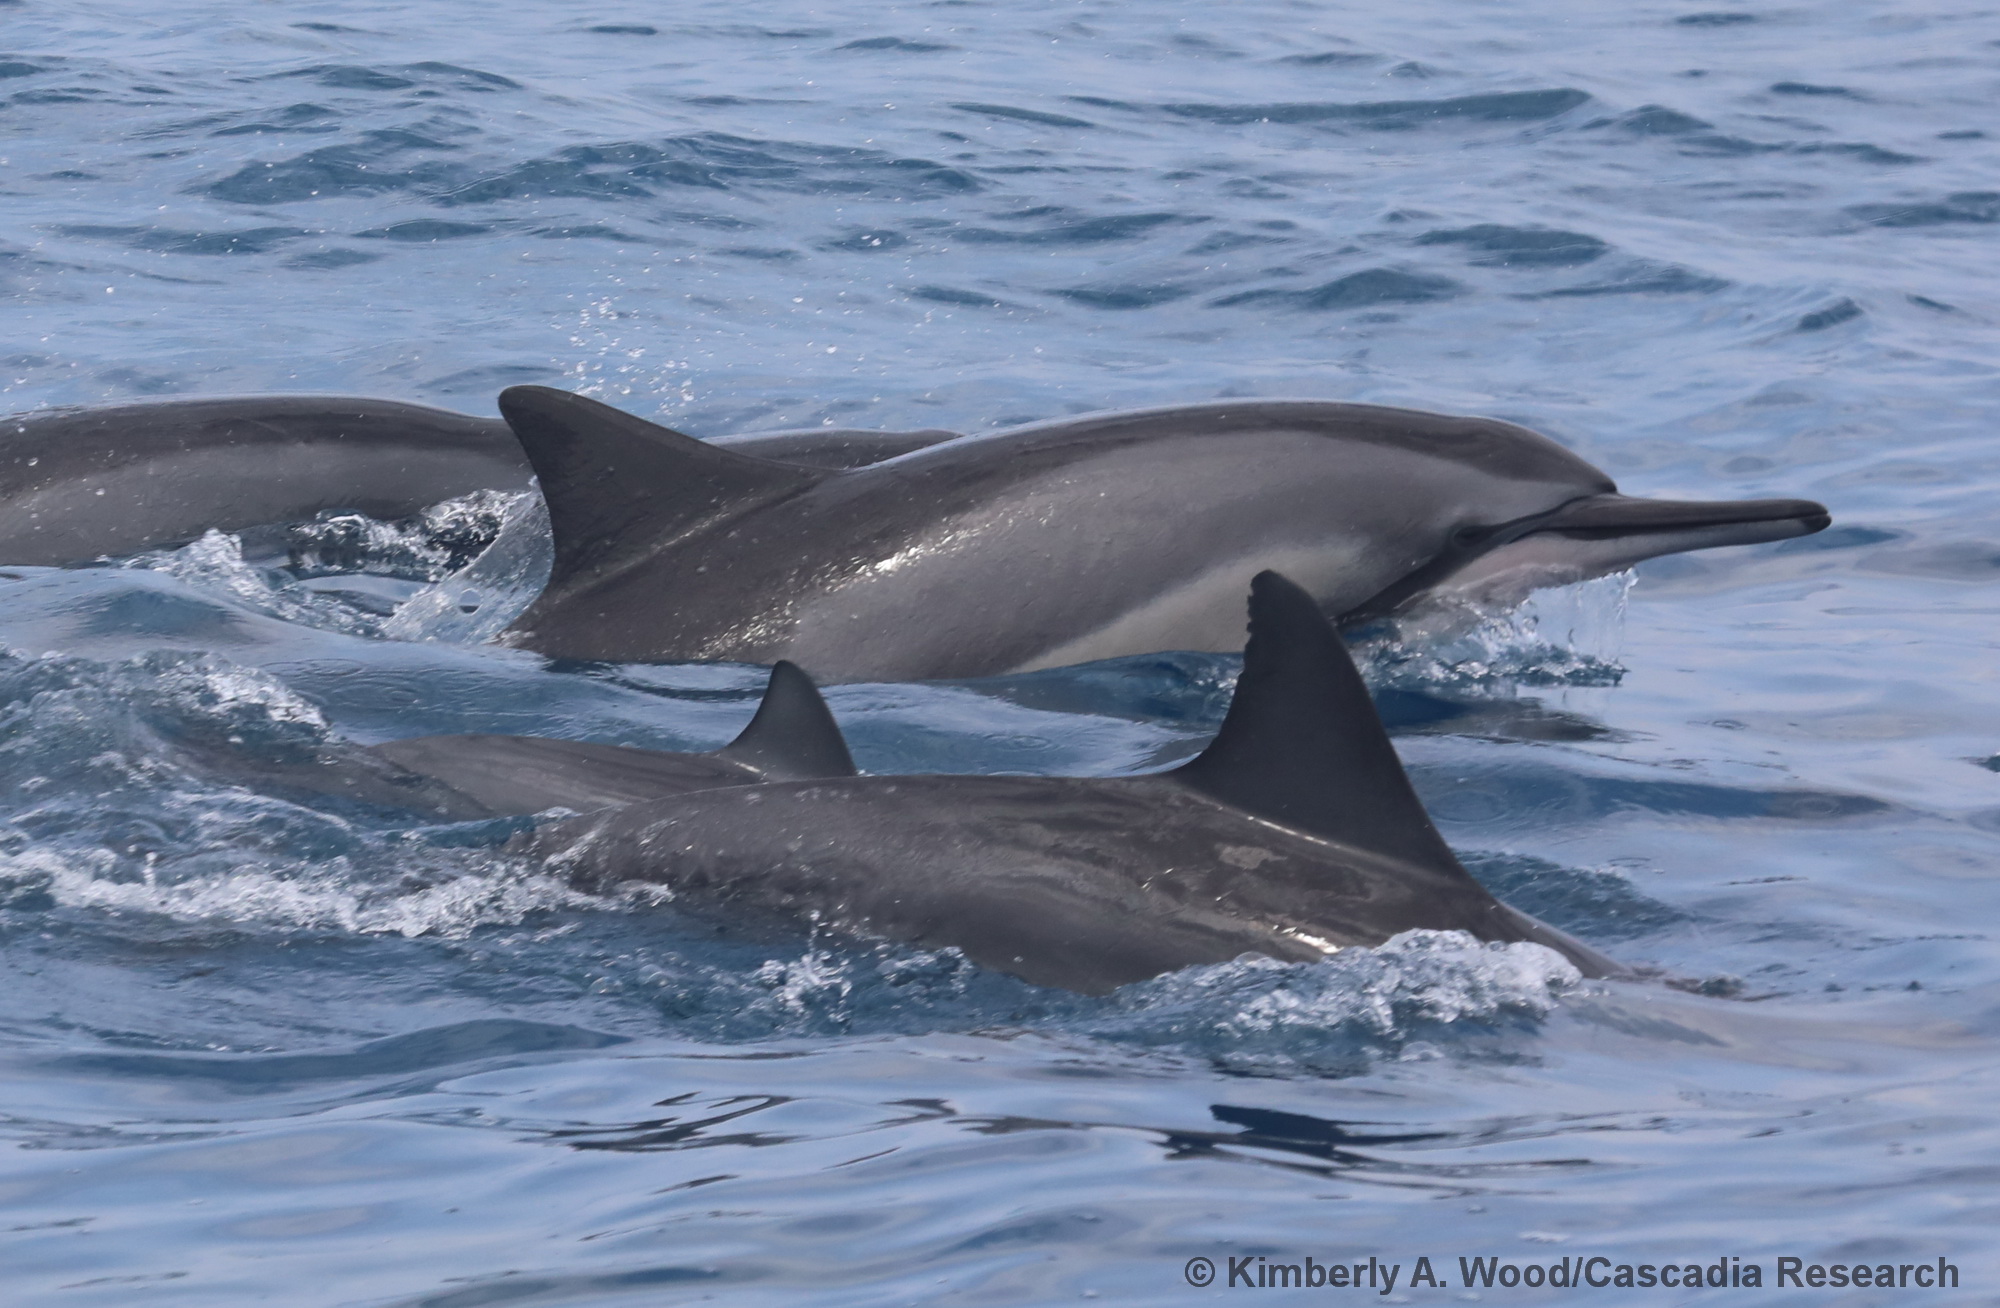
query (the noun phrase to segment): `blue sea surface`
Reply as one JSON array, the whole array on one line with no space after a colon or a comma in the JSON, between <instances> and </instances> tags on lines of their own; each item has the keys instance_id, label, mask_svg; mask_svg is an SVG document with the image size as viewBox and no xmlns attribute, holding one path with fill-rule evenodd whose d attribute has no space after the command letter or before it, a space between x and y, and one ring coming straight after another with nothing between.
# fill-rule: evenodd
<instances>
[{"instance_id":1,"label":"blue sea surface","mask_svg":"<svg viewBox=\"0 0 2000 1308\"><path fill-rule=\"evenodd\" d=\"M1465 635L1369 647L1369 671L1420 792L1471 869L1508 900L1678 984L1582 982L1550 953L1425 932L1309 966L1240 959L1081 999L902 946L722 936L661 906L588 896L499 851L507 824L440 826L260 790L256 763L323 741L504 730L676 749L714 747L748 720L763 674L746 666L553 665L454 618L453 585L527 601L546 548L523 501L459 504L421 523L319 522L70 569L10 568L0 582L0 1296L8 1305L552 1305L1233 1302L1228 1262L1398 1264L1396 1290L1293 1290L1317 1302L2000 1303L2000 432L2000 10L1926 0L1405 3L967 0L903 3L0 0L0 410L255 391L373 394L486 413L514 382L573 388L699 435L826 424L976 430L1097 409L1268 394L1494 415L1546 431L1644 496L1820 498L1836 525L1798 541L1675 557L1536 600ZM1221 720L1237 660L1173 653L981 683L835 686L829 694L864 770L1121 774L1185 758ZM1763 1289L1467 1288L1458 1260L1758 1265ZM1958 1268L1957 1290L1777 1288L1781 1259ZM507 513L511 525L475 574L453 574L450 522Z\"/></svg>"}]
</instances>

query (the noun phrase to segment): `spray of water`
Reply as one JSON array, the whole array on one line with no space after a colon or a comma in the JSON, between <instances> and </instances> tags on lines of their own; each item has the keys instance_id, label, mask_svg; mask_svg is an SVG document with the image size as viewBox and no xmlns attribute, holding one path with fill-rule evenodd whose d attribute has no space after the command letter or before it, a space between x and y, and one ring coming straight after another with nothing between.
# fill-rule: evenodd
<instances>
[{"instance_id":1,"label":"spray of water","mask_svg":"<svg viewBox=\"0 0 2000 1308\"><path fill-rule=\"evenodd\" d=\"M1619 661L1628 599L1635 577L1625 572L1568 586L1538 591L1516 608L1505 610L1464 609L1378 629L1357 641L1356 650L1372 683L1405 686L1483 686L1504 692L1516 686L1615 686L1625 672Z\"/></svg>"},{"instance_id":2,"label":"spray of water","mask_svg":"<svg viewBox=\"0 0 2000 1308\"><path fill-rule=\"evenodd\" d=\"M381 627L381 635L393 639L474 644L492 639L521 613L545 585L553 562L553 546L546 505L539 493L528 491L515 493L509 500L492 543L471 562L405 601Z\"/></svg>"}]
</instances>

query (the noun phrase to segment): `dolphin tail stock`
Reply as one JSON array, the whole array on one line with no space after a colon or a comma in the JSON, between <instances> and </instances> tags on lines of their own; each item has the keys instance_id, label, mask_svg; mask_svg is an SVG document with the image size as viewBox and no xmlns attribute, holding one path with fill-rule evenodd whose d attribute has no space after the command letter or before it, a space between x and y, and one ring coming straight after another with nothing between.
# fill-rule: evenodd
<instances>
[{"instance_id":1,"label":"dolphin tail stock","mask_svg":"<svg viewBox=\"0 0 2000 1308\"><path fill-rule=\"evenodd\" d=\"M548 506L556 555L550 580L537 606L643 559L660 546L751 505L782 498L837 474L730 451L576 394L539 386L515 386L500 392L500 411L527 455ZM531 625L534 608L518 624Z\"/></svg>"},{"instance_id":2,"label":"dolphin tail stock","mask_svg":"<svg viewBox=\"0 0 2000 1308\"><path fill-rule=\"evenodd\" d=\"M1170 774L1182 784L1251 813L1298 830L1367 848L1419 866L1453 870L1469 879L1416 796L1351 655L1316 601L1302 588L1275 571L1260 572L1251 583L1249 637L1237 686L1221 729L1204 751Z\"/></svg>"},{"instance_id":3,"label":"dolphin tail stock","mask_svg":"<svg viewBox=\"0 0 2000 1308\"><path fill-rule=\"evenodd\" d=\"M766 692L753 719L731 743L714 752L718 757L755 770L771 781L806 780L854 776L858 774L841 731L813 680L798 666L782 659L773 668Z\"/></svg>"}]
</instances>

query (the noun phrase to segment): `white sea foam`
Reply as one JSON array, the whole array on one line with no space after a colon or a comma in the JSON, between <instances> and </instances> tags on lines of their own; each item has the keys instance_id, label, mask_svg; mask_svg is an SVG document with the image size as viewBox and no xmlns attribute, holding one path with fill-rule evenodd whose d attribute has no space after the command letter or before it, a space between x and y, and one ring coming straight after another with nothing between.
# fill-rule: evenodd
<instances>
[{"instance_id":1,"label":"white sea foam","mask_svg":"<svg viewBox=\"0 0 2000 1308\"><path fill-rule=\"evenodd\" d=\"M200 695L197 702L225 714L248 712L277 723L293 723L323 729L328 725L321 711L274 677L261 671L233 665L191 670L205 694Z\"/></svg>"},{"instance_id":2,"label":"white sea foam","mask_svg":"<svg viewBox=\"0 0 2000 1308\"><path fill-rule=\"evenodd\" d=\"M0 857L0 882L41 885L57 906L153 915L181 922L270 930L331 930L364 935L464 937L480 926L514 924L537 912L605 906L608 902L576 891L560 881L500 858L480 857L454 870L441 867L428 883L373 886L343 857L306 865L273 866L247 855L238 866L171 879L156 874L150 865L137 877L121 870L125 863L110 850L57 851L39 848Z\"/></svg>"},{"instance_id":3,"label":"white sea foam","mask_svg":"<svg viewBox=\"0 0 2000 1308\"><path fill-rule=\"evenodd\" d=\"M811 949L795 959L768 960L757 971L755 980L770 992L771 1001L786 1013L799 1014L839 1007L852 995L855 984L852 965L848 960L822 949Z\"/></svg>"},{"instance_id":4,"label":"white sea foam","mask_svg":"<svg viewBox=\"0 0 2000 1308\"><path fill-rule=\"evenodd\" d=\"M244 560L240 536L211 528L200 538L177 549L140 554L129 561L130 565L166 574L202 589L221 593L259 607L267 606L273 599L273 589L260 572Z\"/></svg>"},{"instance_id":5,"label":"white sea foam","mask_svg":"<svg viewBox=\"0 0 2000 1308\"><path fill-rule=\"evenodd\" d=\"M1485 943L1459 931L1412 930L1371 949L1350 948L1319 962L1299 964L1250 955L1222 964L1192 967L1123 989L1116 995L1117 1013L1089 1024L1102 1035L1235 1060L1279 1064L1353 1055L1359 1046L1391 1054L1419 1033L1455 1023L1485 1024L1543 1017L1583 978L1575 967L1551 949L1528 943Z\"/></svg>"}]
</instances>

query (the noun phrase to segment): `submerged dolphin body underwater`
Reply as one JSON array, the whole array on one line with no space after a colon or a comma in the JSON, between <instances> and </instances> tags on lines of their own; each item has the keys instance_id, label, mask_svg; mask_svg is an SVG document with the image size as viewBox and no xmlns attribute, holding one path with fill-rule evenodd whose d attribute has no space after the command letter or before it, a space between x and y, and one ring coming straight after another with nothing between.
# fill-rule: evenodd
<instances>
[{"instance_id":1,"label":"submerged dolphin body underwater","mask_svg":"<svg viewBox=\"0 0 2000 1308\"><path fill-rule=\"evenodd\" d=\"M855 776L856 771L843 736L814 684L795 664L778 663L751 722L727 745L706 753L678 753L544 737L474 734L415 737L368 746L334 743L315 747L303 757L246 759L237 751L182 745L204 771L221 779L270 791L406 811L453 823L563 809L580 812L687 792L771 782Z\"/></svg>"},{"instance_id":2,"label":"submerged dolphin body underwater","mask_svg":"<svg viewBox=\"0 0 2000 1308\"><path fill-rule=\"evenodd\" d=\"M529 385L503 391L499 405L532 464L550 511L556 561L546 589L501 639L557 657L633 661L791 659L821 681L904 680L997 675L1171 649L1229 651L1237 646L1239 596L1253 574L1275 568L1296 579L1327 614L1344 623L1448 607L1511 605L1535 589L1601 576L1665 553L1804 536L1829 524L1825 507L1806 500L1691 502L1627 498L1606 475L1545 437L1506 422L1345 403L1251 400L1085 416L947 440L849 470L810 469L697 440L574 394Z\"/></svg>"},{"instance_id":3,"label":"submerged dolphin body underwater","mask_svg":"<svg viewBox=\"0 0 2000 1308\"><path fill-rule=\"evenodd\" d=\"M592 813L546 821L511 846L592 890L638 882L662 885L678 906L726 915L731 924L808 925L961 952L978 964L1036 983L1095 994L1179 968L1257 953L1302 962L1418 928L1463 930L1484 941L1543 943L1593 977L1626 974L1606 956L1497 900L1461 867L1416 797L1345 646L1311 595L1269 571L1253 581L1243 672L1219 735L1197 758L1165 774L1115 778L844 775L798 685L789 685L791 726L766 735L785 758L807 757L817 777L689 790L679 756L632 751L598 782L572 776L556 802ZM467 737L441 737L374 747L414 773L454 790L504 790L519 806L551 793L534 774L555 751L598 748L530 738L494 738L497 769ZM528 778L510 791L506 773L519 768Z\"/></svg>"},{"instance_id":4,"label":"submerged dolphin body underwater","mask_svg":"<svg viewBox=\"0 0 2000 1308\"><path fill-rule=\"evenodd\" d=\"M0 564L61 565L184 542L210 531L306 520L325 510L349 510L388 520L413 516L434 504L485 489L526 489L531 475L504 424L419 405L354 397L256 396L42 410L0 417Z\"/></svg>"}]
</instances>

